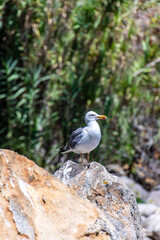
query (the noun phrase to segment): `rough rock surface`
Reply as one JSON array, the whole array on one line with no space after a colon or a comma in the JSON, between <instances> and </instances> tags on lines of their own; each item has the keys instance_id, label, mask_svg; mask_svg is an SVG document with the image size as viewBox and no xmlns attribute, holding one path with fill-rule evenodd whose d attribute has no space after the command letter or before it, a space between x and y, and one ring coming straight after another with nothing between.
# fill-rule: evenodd
<instances>
[{"instance_id":1,"label":"rough rock surface","mask_svg":"<svg viewBox=\"0 0 160 240\"><path fill-rule=\"evenodd\" d=\"M108 173L106 169L99 163L93 162L88 166L84 166L74 163L71 161L67 161L54 175L71 188L75 190L78 195L83 199L88 200L94 205L96 209L100 211L103 216L99 221L102 231L107 232L112 240L128 239L133 240L143 239L143 235L140 216L139 211L134 194L119 178ZM96 231L97 225L90 229L90 233ZM106 184L103 183L106 182Z\"/></svg>"},{"instance_id":2,"label":"rough rock surface","mask_svg":"<svg viewBox=\"0 0 160 240\"><path fill-rule=\"evenodd\" d=\"M143 239L143 235L142 231L140 218L135 198L132 192L115 177L109 174L104 167L96 163L92 163L88 168L68 161L59 171L60 176L63 174L63 178L73 189L67 186L25 157L8 150L0 150L0 234L0 240L93 240L130 240ZM103 181L108 181L108 184L103 184Z\"/></svg>"},{"instance_id":3,"label":"rough rock surface","mask_svg":"<svg viewBox=\"0 0 160 240\"><path fill-rule=\"evenodd\" d=\"M134 193L136 197L137 198L138 198L144 201L144 202L148 200L147 199L149 198L149 192L142 187L142 185L141 185L138 183L137 183L132 179L126 176L122 176L121 178L120 176L120 180L130 188Z\"/></svg>"},{"instance_id":4,"label":"rough rock surface","mask_svg":"<svg viewBox=\"0 0 160 240\"><path fill-rule=\"evenodd\" d=\"M105 223L105 216L100 212L88 201L82 199L71 189L31 161L26 158L11 151L4 150L0 150L0 230L0 239L3 240L81 240L89 240L93 239L98 240L111 240L110 233L111 227L107 221Z\"/></svg>"}]
</instances>

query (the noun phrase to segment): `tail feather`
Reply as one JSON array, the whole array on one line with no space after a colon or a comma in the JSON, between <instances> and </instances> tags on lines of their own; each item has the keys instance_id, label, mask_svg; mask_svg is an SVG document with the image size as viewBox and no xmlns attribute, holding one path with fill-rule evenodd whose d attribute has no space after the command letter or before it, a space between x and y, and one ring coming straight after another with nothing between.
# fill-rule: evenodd
<instances>
[{"instance_id":1,"label":"tail feather","mask_svg":"<svg viewBox=\"0 0 160 240\"><path fill-rule=\"evenodd\" d=\"M60 150L61 153L66 153L71 151L70 147L66 146L65 147L61 147Z\"/></svg>"}]
</instances>

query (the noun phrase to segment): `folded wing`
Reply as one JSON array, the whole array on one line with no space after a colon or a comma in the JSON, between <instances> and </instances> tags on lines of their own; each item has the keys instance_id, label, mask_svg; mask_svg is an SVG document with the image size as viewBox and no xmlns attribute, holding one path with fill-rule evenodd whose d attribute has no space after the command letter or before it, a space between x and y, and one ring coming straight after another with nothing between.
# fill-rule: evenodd
<instances>
[{"instance_id":1,"label":"folded wing","mask_svg":"<svg viewBox=\"0 0 160 240\"><path fill-rule=\"evenodd\" d=\"M82 138L83 134L83 128L79 128L74 131L72 133L68 142L66 146L62 148L60 148L60 151L63 153L72 151L81 138Z\"/></svg>"},{"instance_id":2,"label":"folded wing","mask_svg":"<svg viewBox=\"0 0 160 240\"><path fill-rule=\"evenodd\" d=\"M72 133L68 142L67 146L70 148L74 148L75 146L79 141L83 135L83 128L79 128L74 131Z\"/></svg>"}]
</instances>

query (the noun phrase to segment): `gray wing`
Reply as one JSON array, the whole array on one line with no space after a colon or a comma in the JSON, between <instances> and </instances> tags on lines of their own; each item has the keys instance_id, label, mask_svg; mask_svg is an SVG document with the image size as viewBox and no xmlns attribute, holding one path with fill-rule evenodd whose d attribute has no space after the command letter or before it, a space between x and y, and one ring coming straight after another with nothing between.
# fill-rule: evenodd
<instances>
[{"instance_id":1,"label":"gray wing","mask_svg":"<svg viewBox=\"0 0 160 240\"><path fill-rule=\"evenodd\" d=\"M83 133L83 128L78 128L77 130L73 131L68 142L67 147L72 148L74 148L77 143L81 138L83 135L82 131Z\"/></svg>"}]
</instances>

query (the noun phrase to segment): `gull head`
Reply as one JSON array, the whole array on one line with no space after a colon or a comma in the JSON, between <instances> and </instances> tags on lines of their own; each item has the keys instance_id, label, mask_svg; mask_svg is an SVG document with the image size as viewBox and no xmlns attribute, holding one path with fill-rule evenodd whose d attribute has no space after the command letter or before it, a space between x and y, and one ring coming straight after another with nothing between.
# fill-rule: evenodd
<instances>
[{"instance_id":1,"label":"gull head","mask_svg":"<svg viewBox=\"0 0 160 240\"><path fill-rule=\"evenodd\" d=\"M94 111L90 111L86 113L85 117L85 121L87 124L92 121L96 121L100 119L106 119L108 118L104 115L100 115L94 112Z\"/></svg>"}]
</instances>

